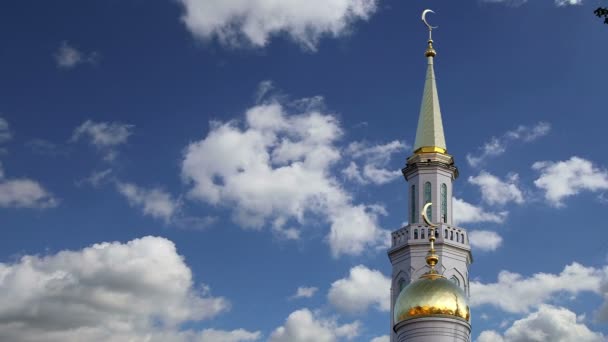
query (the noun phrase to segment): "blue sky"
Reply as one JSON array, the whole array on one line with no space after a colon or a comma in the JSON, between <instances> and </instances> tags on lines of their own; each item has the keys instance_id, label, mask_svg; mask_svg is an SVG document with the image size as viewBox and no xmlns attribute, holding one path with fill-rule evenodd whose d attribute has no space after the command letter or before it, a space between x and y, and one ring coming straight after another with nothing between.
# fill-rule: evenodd
<instances>
[{"instance_id":1,"label":"blue sky","mask_svg":"<svg viewBox=\"0 0 608 342\"><path fill-rule=\"evenodd\" d=\"M591 12L604 1L479 1L313 0L276 3L264 0L42 2L8 1L0 6L0 209L0 340L97 341L388 341L390 264L386 255L386 236L406 222L407 188L400 171L411 152L424 81L426 32L418 17L425 7L436 11L428 20L439 28L434 32L437 80L448 149L461 171L455 186L455 217L470 232L473 248L471 296L474 338L479 341L604 341L608 335L608 238L602 213L608 209L608 158L605 152L607 27Z\"/></svg>"}]
</instances>

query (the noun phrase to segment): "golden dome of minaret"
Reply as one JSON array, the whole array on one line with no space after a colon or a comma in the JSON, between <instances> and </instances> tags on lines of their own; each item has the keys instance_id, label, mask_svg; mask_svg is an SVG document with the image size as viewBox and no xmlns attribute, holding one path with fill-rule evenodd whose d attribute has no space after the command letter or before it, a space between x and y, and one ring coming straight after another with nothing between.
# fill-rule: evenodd
<instances>
[{"instance_id":1,"label":"golden dome of minaret","mask_svg":"<svg viewBox=\"0 0 608 342\"><path fill-rule=\"evenodd\" d=\"M440 258L435 253L434 245L435 237L434 231L437 225L430 222L427 217L426 212L431 203L427 203L422 210L422 217L425 222L430 228L429 238L430 244L430 249L427 255L426 260L430 268L429 272L425 273L417 280L411 283L402 289L395 303L394 310L394 325L406 320L416 318L434 316L446 316L451 318L455 318L470 322L470 310L468 300L466 295L460 287L437 272L434 268Z\"/></svg>"}]
</instances>

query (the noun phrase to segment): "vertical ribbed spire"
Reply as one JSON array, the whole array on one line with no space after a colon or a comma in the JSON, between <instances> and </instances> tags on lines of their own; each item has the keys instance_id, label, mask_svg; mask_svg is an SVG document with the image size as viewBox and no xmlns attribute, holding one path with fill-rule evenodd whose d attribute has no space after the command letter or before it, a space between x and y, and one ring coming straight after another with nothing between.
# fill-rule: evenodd
<instances>
[{"instance_id":1,"label":"vertical ribbed spire","mask_svg":"<svg viewBox=\"0 0 608 342\"><path fill-rule=\"evenodd\" d=\"M445 153L447 150L444 134L441 114L433 64L436 53L433 47L433 41L431 36L432 26L428 25L423 13L423 20L429 29L429 38L427 50L424 52L428 62L425 84L419 117L414 148L414 153L429 152L436 152Z\"/></svg>"}]
</instances>

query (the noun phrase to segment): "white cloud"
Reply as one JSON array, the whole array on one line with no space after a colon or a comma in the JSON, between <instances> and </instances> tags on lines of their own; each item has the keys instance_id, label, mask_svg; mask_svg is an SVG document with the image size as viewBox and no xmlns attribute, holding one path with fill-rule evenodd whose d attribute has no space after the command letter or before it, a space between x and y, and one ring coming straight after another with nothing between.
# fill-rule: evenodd
<instances>
[{"instance_id":1,"label":"white cloud","mask_svg":"<svg viewBox=\"0 0 608 342\"><path fill-rule=\"evenodd\" d=\"M190 144L185 150L182 165L182 174L185 181L192 186L188 196L213 205L222 205L232 208L234 221L246 228L259 229L271 223L274 230L282 231L286 224L294 223L288 232L292 235L312 216L312 221L318 218L331 224L327 240L334 256L346 254L355 255L360 254L370 247L375 247L386 244L386 232L377 225L377 216L385 214L378 205L354 204L351 196L332 174L332 168L341 157L337 141L343 134L337 118L320 110L318 97L308 101L302 99L309 105L299 105L305 111L289 115L290 108L275 100L247 109L245 121L242 125L235 121L224 123L212 122L210 131L204 139Z\"/></svg>"},{"instance_id":2,"label":"white cloud","mask_svg":"<svg viewBox=\"0 0 608 342\"><path fill-rule=\"evenodd\" d=\"M485 171L481 171L478 176L471 176L467 179L469 183L479 186L482 195L482 199L487 203L491 205L497 204L500 205L504 205L510 202L514 202L521 205L524 201L524 197L522 191L517 187L518 178L518 174L512 174L508 176L506 182L493 175Z\"/></svg>"},{"instance_id":3,"label":"white cloud","mask_svg":"<svg viewBox=\"0 0 608 342\"><path fill-rule=\"evenodd\" d=\"M164 220L165 222L169 222L180 207L180 201L173 198L170 194L159 188L147 189L137 186L131 183L118 182L116 185L119 192L126 197L132 206L140 207L145 215Z\"/></svg>"},{"instance_id":4,"label":"white cloud","mask_svg":"<svg viewBox=\"0 0 608 342\"><path fill-rule=\"evenodd\" d=\"M482 2L491 3L502 3L508 5L506 6L514 7L518 7L528 2L526 1L528 0L482 0Z\"/></svg>"},{"instance_id":5,"label":"white cloud","mask_svg":"<svg viewBox=\"0 0 608 342\"><path fill-rule=\"evenodd\" d=\"M98 171L93 171L90 176L76 182L76 185L89 184L94 187L97 187L101 185L101 184L109 179L112 172L112 168L109 168L104 170Z\"/></svg>"},{"instance_id":6,"label":"white cloud","mask_svg":"<svg viewBox=\"0 0 608 342\"><path fill-rule=\"evenodd\" d=\"M487 158L497 156L503 154L512 143L516 141L531 142L550 133L551 125L545 122L540 122L533 126L529 126L519 125L516 129L506 132L500 137L492 137L490 141L481 146L476 153L469 153L466 157L470 166L475 167L480 166ZM505 2L503 1L485 1L488 2Z\"/></svg>"},{"instance_id":7,"label":"white cloud","mask_svg":"<svg viewBox=\"0 0 608 342\"><path fill-rule=\"evenodd\" d=\"M63 41L58 49L54 55L55 61L58 67L66 69L70 69L75 67L80 64L95 64L99 59L99 55L97 52L85 53L82 52L70 45L67 41Z\"/></svg>"},{"instance_id":8,"label":"white cloud","mask_svg":"<svg viewBox=\"0 0 608 342\"><path fill-rule=\"evenodd\" d=\"M468 237L470 245L474 248L483 251L493 251L500 247L503 240L501 236L495 232L491 231L477 230L473 230L468 233Z\"/></svg>"},{"instance_id":9,"label":"white cloud","mask_svg":"<svg viewBox=\"0 0 608 342\"><path fill-rule=\"evenodd\" d=\"M12 134L10 130L8 122L4 118L0 117L0 143L4 143L12 138Z\"/></svg>"},{"instance_id":10,"label":"white cloud","mask_svg":"<svg viewBox=\"0 0 608 342\"><path fill-rule=\"evenodd\" d=\"M0 207L27 208L48 208L57 206L59 202L56 198L41 185L37 182L31 179L21 178L6 179L3 168L0 162Z\"/></svg>"},{"instance_id":11,"label":"white cloud","mask_svg":"<svg viewBox=\"0 0 608 342\"><path fill-rule=\"evenodd\" d=\"M380 165L386 165L391 159L393 154L403 151L408 147L404 142L395 140L389 143L372 145L366 142L354 142L349 145L346 150L348 154L353 156L355 158L364 159L369 163Z\"/></svg>"},{"instance_id":12,"label":"white cloud","mask_svg":"<svg viewBox=\"0 0 608 342\"><path fill-rule=\"evenodd\" d=\"M358 265L351 269L348 277L333 282L329 291L328 296L330 303L340 311L352 314L365 312L371 306L375 307L379 310L385 312L390 311L390 292L391 280L387 277L377 270L372 270L362 265Z\"/></svg>"},{"instance_id":13,"label":"white cloud","mask_svg":"<svg viewBox=\"0 0 608 342\"><path fill-rule=\"evenodd\" d=\"M604 301L602 305L599 309L596 314L597 318L598 321L603 322L608 322L608 267L604 269L606 274L606 276L603 280L601 285L600 286L600 293L603 297Z\"/></svg>"},{"instance_id":14,"label":"white cloud","mask_svg":"<svg viewBox=\"0 0 608 342\"><path fill-rule=\"evenodd\" d=\"M540 172L539 178L534 181L535 186L545 191L545 199L552 205L558 207L564 206L563 199L577 194L584 190L591 191L598 191L608 189L608 171L596 168L591 161L575 156L565 161L552 162L548 161L540 161L533 164L532 168Z\"/></svg>"},{"instance_id":15,"label":"white cloud","mask_svg":"<svg viewBox=\"0 0 608 342\"><path fill-rule=\"evenodd\" d=\"M380 185L398 179L401 174L400 170L385 169L393 154L400 152L406 149L407 145L400 141L395 140L389 143L373 145L365 142L352 142L345 150L346 154L364 165L361 171L356 161L351 161L348 167L341 171L347 179L362 184L374 183Z\"/></svg>"},{"instance_id":16,"label":"white cloud","mask_svg":"<svg viewBox=\"0 0 608 342\"><path fill-rule=\"evenodd\" d=\"M29 208L48 208L58 206L58 200L41 185L37 182L29 179L0 179L0 207Z\"/></svg>"},{"instance_id":17,"label":"white cloud","mask_svg":"<svg viewBox=\"0 0 608 342\"><path fill-rule=\"evenodd\" d=\"M209 319L227 310L230 305L225 298L210 296L208 287L203 285L198 291L193 284L191 272L171 241L157 237L145 237L125 243L114 242L96 244L78 251L65 251L42 257L29 255L12 264L0 263L0 340L19 342L44 341L53 342L100 341L201 341L201 337L214 335L215 331L179 331L179 326L187 322ZM235 337L226 341L252 341L254 336L237 331L227 333Z\"/></svg>"},{"instance_id":18,"label":"white cloud","mask_svg":"<svg viewBox=\"0 0 608 342\"><path fill-rule=\"evenodd\" d=\"M70 151L65 146L59 145L50 141L43 139L35 138L37 139L32 139L26 142L26 146L33 152L37 154L54 157L61 156L67 156Z\"/></svg>"},{"instance_id":19,"label":"white cloud","mask_svg":"<svg viewBox=\"0 0 608 342\"><path fill-rule=\"evenodd\" d=\"M491 305L512 313L524 313L541 304L557 298L558 294L564 293L575 295L584 291L596 293L600 293L600 285L608 271L584 266L577 263L571 263L559 274L538 273L526 278L519 274L503 270L499 273L497 282L485 284L478 281L471 281L471 306ZM497 296L496 293L508 293L508 296Z\"/></svg>"},{"instance_id":20,"label":"white cloud","mask_svg":"<svg viewBox=\"0 0 608 342\"><path fill-rule=\"evenodd\" d=\"M216 38L222 43L233 46L247 46L262 47L267 45L271 37L280 34L285 34L304 48L312 51L316 50L319 39L324 36L338 37L349 32L353 23L359 20L367 20L376 10L376 0L287 0L283 1L261 0L209 0L205 1L191 0L178 0L182 5L185 12L182 16L182 20L190 32L196 37L203 40L208 40Z\"/></svg>"},{"instance_id":21,"label":"white cloud","mask_svg":"<svg viewBox=\"0 0 608 342\"><path fill-rule=\"evenodd\" d=\"M9 208L48 208L57 206L59 202L56 198L39 183L33 180L25 178L15 178L7 179L1 161L0 164L0 207ZM0 116L0 143L6 142L12 138L12 134L9 128L8 122Z\"/></svg>"},{"instance_id":22,"label":"white cloud","mask_svg":"<svg viewBox=\"0 0 608 342\"><path fill-rule=\"evenodd\" d=\"M605 336L598 332L593 332L585 325L577 321L576 314L568 309L549 305L541 305L536 312L532 313L525 317L514 322L512 326L508 328L502 336L498 332L492 331L486 331L482 332L476 342L531 342L535 341L568 342L574 341L583 342L600 342L605 341Z\"/></svg>"},{"instance_id":23,"label":"white cloud","mask_svg":"<svg viewBox=\"0 0 608 342\"><path fill-rule=\"evenodd\" d=\"M390 342L390 337L388 335L384 335L382 336L376 337L371 340L370 342Z\"/></svg>"},{"instance_id":24,"label":"white cloud","mask_svg":"<svg viewBox=\"0 0 608 342\"><path fill-rule=\"evenodd\" d=\"M559 7L565 6L576 5L582 5L583 1L584 0L555 0L555 4Z\"/></svg>"},{"instance_id":25,"label":"white cloud","mask_svg":"<svg viewBox=\"0 0 608 342\"><path fill-rule=\"evenodd\" d=\"M71 140L76 141L84 137L88 138L89 142L104 153L104 159L108 161L114 160L118 152L114 149L120 145L125 144L132 132L133 125L116 122L96 122L89 120L87 120L74 130Z\"/></svg>"},{"instance_id":26,"label":"white cloud","mask_svg":"<svg viewBox=\"0 0 608 342\"><path fill-rule=\"evenodd\" d=\"M233 342L256 341L261 337L261 332L251 332L241 329L230 331L226 331L211 329L206 329L201 332L200 338L195 341L208 342ZM193 341L196 339L191 339Z\"/></svg>"},{"instance_id":27,"label":"white cloud","mask_svg":"<svg viewBox=\"0 0 608 342\"><path fill-rule=\"evenodd\" d=\"M453 199L453 206L454 220L455 224L476 223L484 222L503 223L509 213L507 211L495 212L486 212L481 208L455 197Z\"/></svg>"},{"instance_id":28,"label":"white cloud","mask_svg":"<svg viewBox=\"0 0 608 342\"><path fill-rule=\"evenodd\" d=\"M349 340L359 335L360 325L358 321L351 323L342 325L338 325L335 319L319 317L307 309L301 309L291 313L288 317L284 325L275 329L269 338L269 342L334 342L343 339Z\"/></svg>"},{"instance_id":29,"label":"white cloud","mask_svg":"<svg viewBox=\"0 0 608 342\"><path fill-rule=\"evenodd\" d=\"M514 7L518 7L528 2L528 0L482 0L483 2L490 3L503 3L509 6ZM555 5L559 7L573 5L582 5L583 1L584 0L554 0Z\"/></svg>"},{"instance_id":30,"label":"white cloud","mask_svg":"<svg viewBox=\"0 0 608 342\"><path fill-rule=\"evenodd\" d=\"M313 297L318 290L318 288L316 287L298 287L297 291L296 292L292 297L293 298L309 298Z\"/></svg>"},{"instance_id":31,"label":"white cloud","mask_svg":"<svg viewBox=\"0 0 608 342\"><path fill-rule=\"evenodd\" d=\"M497 332L492 330L485 330L487 331L482 331L476 340L476 342L504 342L504 340L502 336Z\"/></svg>"}]
</instances>

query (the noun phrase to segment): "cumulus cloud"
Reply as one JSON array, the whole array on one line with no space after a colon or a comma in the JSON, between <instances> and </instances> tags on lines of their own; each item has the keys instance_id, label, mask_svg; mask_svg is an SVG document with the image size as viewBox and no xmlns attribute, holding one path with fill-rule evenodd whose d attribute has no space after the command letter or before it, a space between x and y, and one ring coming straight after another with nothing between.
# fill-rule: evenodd
<instances>
[{"instance_id":1,"label":"cumulus cloud","mask_svg":"<svg viewBox=\"0 0 608 342\"><path fill-rule=\"evenodd\" d=\"M550 204L556 207L564 206L563 199L577 194L584 190L594 192L608 189L608 171L594 166L591 161L575 156L567 160L555 162L547 161L541 161L533 163L532 168L540 172L539 178L534 181L535 186L544 191L544 197Z\"/></svg>"},{"instance_id":2,"label":"cumulus cloud","mask_svg":"<svg viewBox=\"0 0 608 342\"><path fill-rule=\"evenodd\" d=\"M112 173L112 169L108 167L108 169L98 171L96 170L92 172L89 176L83 179L76 182L76 185L88 184L94 187L98 187L103 183L109 180Z\"/></svg>"},{"instance_id":3,"label":"cumulus cloud","mask_svg":"<svg viewBox=\"0 0 608 342\"><path fill-rule=\"evenodd\" d=\"M159 188L146 189L131 183L118 182L116 185L119 192L126 197L130 205L141 208L144 214L156 218L169 222L173 216L179 209L181 204L179 200L173 198L170 194Z\"/></svg>"},{"instance_id":4,"label":"cumulus cloud","mask_svg":"<svg viewBox=\"0 0 608 342\"><path fill-rule=\"evenodd\" d=\"M371 340L370 342L388 342L390 341L390 337L388 335L384 335L382 336L376 337Z\"/></svg>"},{"instance_id":5,"label":"cumulus cloud","mask_svg":"<svg viewBox=\"0 0 608 342\"><path fill-rule=\"evenodd\" d=\"M275 329L269 338L269 342L333 342L345 339L350 340L358 336L361 324L357 321L347 324L339 325L335 319L320 317L307 309L301 309L291 313L288 317L284 325Z\"/></svg>"},{"instance_id":6,"label":"cumulus cloud","mask_svg":"<svg viewBox=\"0 0 608 342\"><path fill-rule=\"evenodd\" d=\"M24 178L18 179L4 179L0 177L0 207L27 208L49 208L57 206L59 202L56 198L41 185L37 182L33 180ZM0 171L0 176L2 175Z\"/></svg>"},{"instance_id":7,"label":"cumulus cloud","mask_svg":"<svg viewBox=\"0 0 608 342\"><path fill-rule=\"evenodd\" d=\"M541 305L537 311L523 318L516 321L502 334L495 331L486 331L482 332L476 342L525 342L536 341L569 342L573 341L588 342L600 342L605 341L605 336L598 332L593 332L584 324L577 321L577 317L575 313L565 308L548 305Z\"/></svg>"},{"instance_id":8,"label":"cumulus cloud","mask_svg":"<svg viewBox=\"0 0 608 342\"><path fill-rule=\"evenodd\" d=\"M606 276L600 286L600 294L603 296L604 300L603 304L597 312L596 317L597 315L597 320L601 322L608 322L608 268L605 269Z\"/></svg>"},{"instance_id":9,"label":"cumulus cloud","mask_svg":"<svg viewBox=\"0 0 608 342\"><path fill-rule=\"evenodd\" d=\"M362 265L358 265L351 269L348 277L333 282L328 294L328 298L331 304L337 309L342 312L353 314L365 312L369 307L373 306L379 310L385 312L390 311L390 294L391 280L379 271L370 269Z\"/></svg>"},{"instance_id":10,"label":"cumulus cloud","mask_svg":"<svg viewBox=\"0 0 608 342\"><path fill-rule=\"evenodd\" d=\"M516 129L505 132L501 137L493 137L487 142L479 148L477 152L467 154L466 159L470 166L475 167L482 165L486 159L500 155L506 152L509 146L518 141L528 143L546 135L550 132L551 126L548 122L540 122L533 126L529 126L519 125ZM503 2L501 1L491 1L494 2Z\"/></svg>"},{"instance_id":11,"label":"cumulus cloud","mask_svg":"<svg viewBox=\"0 0 608 342\"><path fill-rule=\"evenodd\" d=\"M583 1L584 0L555 0L555 4L559 7L568 6L578 5L582 5Z\"/></svg>"},{"instance_id":12,"label":"cumulus cloud","mask_svg":"<svg viewBox=\"0 0 608 342\"><path fill-rule=\"evenodd\" d=\"M480 207L476 206L454 196L453 201L453 215L455 224L476 223L486 222L497 223L503 223L509 213L507 211L491 212L486 211Z\"/></svg>"},{"instance_id":13,"label":"cumulus cloud","mask_svg":"<svg viewBox=\"0 0 608 342\"><path fill-rule=\"evenodd\" d=\"M468 178L468 182L479 187L482 195L482 199L487 203L491 205L504 205L510 202L514 202L521 205L524 201L524 197L522 192L519 188L517 184L519 178L517 174L510 174L505 181L504 181L493 175L485 171L481 171L478 176L471 176Z\"/></svg>"},{"instance_id":14,"label":"cumulus cloud","mask_svg":"<svg viewBox=\"0 0 608 342\"><path fill-rule=\"evenodd\" d=\"M67 41L63 41L54 55L55 62L59 68L70 69L75 67L81 64L95 64L99 59L99 55L97 52L85 53L80 51L76 48L68 43Z\"/></svg>"},{"instance_id":15,"label":"cumulus cloud","mask_svg":"<svg viewBox=\"0 0 608 342\"><path fill-rule=\"evenodd\" d=\"M293 298L309 298L313 297L318 290L318 288L316 287L306 287L302 286L298 288L296 292L292 297Z\"/></svg>"},{"instance_id":16,"label":"cumulus cloud","mask_svg":"<svg viewBox=\"0 0 608 342\"><path fill-rule=\"evenodd\" d=\"M190 32L197 38L204 40L216 38L222 43L232 46L244 46L263 47L267 45L271 37L280 34L284 34L307 50L315 51L319 40L324 36L338 37L347 33L351 30L353 23L360 20L367 20L376 10L376 0L291 0L283 1L261 0L209 0L205 1L191 0L178 0L184 10L182 21Z\"/></svg>"},{"instance_id":17,"label":"cumulus cloud","mask_svg":"<svg viewBox=\"0 0 608 342\"><path fill-rule=\"evenodd\" d=\"M393 154L403 151L408 147L404 142L395 140L385 144L372 144L365 142L352 142L345 150L346 154L355 160L350 162L349 166L342 170L343 175L350 180L362 184L374 183L380 185L398 179L401 174L400 169L392 170L386 168ZM359 163L364 165L361 169Z\"/></svg>"},{"instance_id":18,"label":"cumulus cloud","mask_svg":"<svg viewBox=\"0 0 608 342\"><path fill-rule=\"evenodd\" d=\"M0 117L0 143L4 143L12 138L12 134L10 130L9 125L6 119Z\"/></svg>"},{"instance_id":19,"label":"cumulus cloud","mask_svg":"<svg viewBox=\"0 0 608 342\"><path fill-rule=\"evenodd\" d=\"M71 140L76 141L87 138L90 143L104 153L104 160L109 161L115 159L117 152L115 148L120 145L125 144L132 133L133 125L116 122L95 122L91 120L87 120L74 130Z\"/></svg>"},{"instance_id":20,"label":"cumulus cloud","mask_svg":"<svg viewBox=\"0 0 608 342\"><path fill-rule=\"evenodd\" d=\"M185 148L182 164L182 177L191 186L189 197L214 205L222 205L232 208L234 221L246 228L258 229L271 224L273 230L286 231L292 236L296 235L303 224L320 218L321 222L329 222L330 228L327 240L335 257L345 254L355 255L360 254L368 248L386 244L387 231L380 228L377 222L378 216L386 213L380 205L354 204L351 195L332 174L332 169L341 157L340 148L336 143L343 133L336 116L322 112L318 98L299 100L298 111L273 99L248 109L243 122L212 122L210 131L204 139L192 143Z\"/></svg>"},{"instance_id":21,"label":"cumulus cloud","mask_svg":"<svg viewBox=\"0 0 608 342\"><path fill-rule=\"evenodd\" d=\"M226 331L211 329L206 329L201 332L200 337L190 339L191 341L212 342L234 342L257 341L261 336L261 332L251 332L241 329L230 331Z\"/></svg>"},{"instance_id":22,"label":"cumulus cloud","mask_svg":"<svg viewBox=\"0 0 608 342\"><path fill-rule=\"evenodd\" d=\"M608 271L584 266L575 262L566 266L560 274L537 273L529 277L503 270L499 273L497 282L485 284L479 281L471 281L471 306L491 305L512 313L525 313L541 304L554 299L560 294L564 293L572 295L576 295L581 292L586 292L600 293L600 286ZM497 293L509 293L509 296L496 296Z\"/></svg>"},{"instance_id":23,"label":"cumulus cloud","mask_svg":"<svg viewBox=\"0 0 608 342\"><path fill-rule=\"evenodd\" d=\"M470 245L474 248L483 251L493 251L500 247L503 240L501 236L495 232L491 231L477 230L473 230L468 233L468 237Z\"/></svg>"},{"instance_id":24,"label":"cumulus cloud","mask_svg":"<svg viewBox=\"0 0 608 342\"><path fill-rule=\"evenodd\" d=\"M0 207L7 208L48 208L57 206L59 202L57 198L47 190L37 181L26 178L6 178L5 172L2 164L0 161ZM12 138L12 134L9 128L8 122L0 116L0 143L6 142Z\"/></svg>"},{"instance_id":25,"label":"cumulus cloud","mask_svg":"<svg viewBox=\"0 0 608 342\"><path fill-rule=\"evenodd\" d=\"M5 178L4 170L0 162L0 207L9 208L49 208L57 206L59 202L57 198L40 184L33 180L25 178L15 178L9 179Z\"/></svg>"},{"instance_id":26,"label":"cumulus cloud","mask_svg":"<svg viewBox=\"0 0 608 342\"><path fill-rule=\"evenodd\" d=\"M211 296L207 286L194 287L191 271L177 252L174 244L167 239L149 236L124 243L114 242L96 244L78 251L64 251L43 257L28 255L11 264L0 263L0 340L19 342L44 341L53 342L100 341L219 341L212 336L225 336L224 341L253 341L260 333L251 333L239 330L223 333L213 330L196 331L190 330L180 331L179 327L184 323L209 319L229 309L229 302L224 298Z\"/></svg>"}]
</instances>

